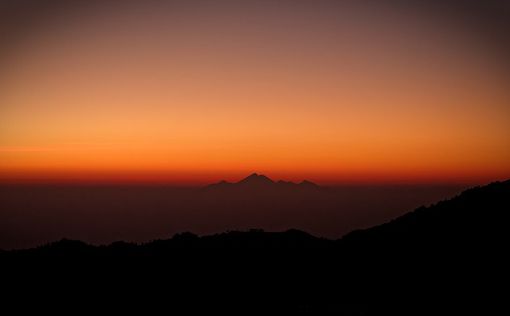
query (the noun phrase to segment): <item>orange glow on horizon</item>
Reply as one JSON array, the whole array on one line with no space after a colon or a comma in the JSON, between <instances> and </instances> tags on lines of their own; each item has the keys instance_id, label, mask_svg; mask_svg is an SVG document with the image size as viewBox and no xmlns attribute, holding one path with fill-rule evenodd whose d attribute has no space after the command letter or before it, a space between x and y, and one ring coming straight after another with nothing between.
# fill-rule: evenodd
<instances>
[{"instance_id":1,"label":"orange glow on horizon","mask_svg":"<svg viewBox=\"0 0 510 316\"><path fill-rule=\"evenodd\" d=\"M351 12L342 20L325 11L278 12L268 16L251 10L228 14L209 10L184 12L169 20L164 12L140 12L132 10L66 16L54 21L20 46L0 72L0 183L65 182L205 184L223 179L236 181L252 172L262 173L272 178L298 181L306 179L325 184L346 183L477 183L510 178L510 99L509 78L488 53L455 30L429 24L426 19L409 16L394 17L396 22L372 12ZM264 24L242 22L248 21L264 19Z\"/></svg>"}]
</instances>

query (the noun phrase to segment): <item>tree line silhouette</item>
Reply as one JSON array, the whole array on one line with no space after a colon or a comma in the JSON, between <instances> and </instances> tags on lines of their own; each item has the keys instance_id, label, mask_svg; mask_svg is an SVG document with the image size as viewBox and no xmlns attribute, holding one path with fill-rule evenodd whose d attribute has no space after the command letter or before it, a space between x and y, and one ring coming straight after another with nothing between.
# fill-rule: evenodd
<instances>
[{"instance_id":1,"label":"tree line silhouette","mask_svg":"<svg viewBox=\"0 0 510 316\"><path fill-rule=\"evenodd\" d=\"M150 302L150 307L166 307L172 310L183 309L189 312L201 312L266 313L365 315L374 314L416 314L502 311L507 307L506 295L498 287L504 283L508 229L505 215L510 209L510 180L470 189L451 199L426 207L422 207L382 225L350 233L338 240L319 238L298 230L290 230L283 232L268 232L258 229L246 231L233 231L207 236L198 236L189 232L178 234L167 240L156 240L141 244L118 242L105 246L93 246L76 240L62 240L32 249L5 251L0 254L1 261L13 271L17 285L34 284L58 284L61 289L72 289L78 293L91 286L95 297L110 294L124 298L121 307L129 307L138 302ZM66 291L58 291L67 298ZM77 298L73 293L71 301Z\"/></svg>"}]
</instances>

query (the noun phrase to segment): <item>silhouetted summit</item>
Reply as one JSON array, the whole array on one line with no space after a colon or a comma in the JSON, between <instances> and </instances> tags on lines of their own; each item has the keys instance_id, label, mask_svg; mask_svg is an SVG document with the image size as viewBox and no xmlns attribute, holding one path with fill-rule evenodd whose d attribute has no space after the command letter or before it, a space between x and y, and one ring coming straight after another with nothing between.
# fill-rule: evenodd
<instances>
[{"instance_id":1,"label":"silhouetted summit","mask_svg":"<svg viewBox=\"0 0 510 316\"><path fill-rule=\"evenodd\" d=\"M256 173L253 173L247 177L237 182L237 184L246 185L269 185L274 184L274 181L264 175L260 175Z\"/></svg>"}]
</instances>

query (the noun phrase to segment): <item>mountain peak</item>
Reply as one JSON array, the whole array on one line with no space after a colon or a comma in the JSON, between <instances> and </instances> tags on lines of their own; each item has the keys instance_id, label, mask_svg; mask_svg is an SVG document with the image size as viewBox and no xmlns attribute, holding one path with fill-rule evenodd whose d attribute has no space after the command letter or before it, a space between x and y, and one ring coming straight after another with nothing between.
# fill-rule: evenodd
<instances>
[{"instance_id":1,"label":"mountain peak","mask_svg":"<svg viewBox=\"0 0 510 316\"><path fill-rule=\"evenodd\" d=\"M299 183L299 185L311 187L319 187L319 185L317 185L317 184L307 180L303 180L303 181Z\"/></svg>"},{"instance_id":2,"label":"mountain peak","mask_svg":"<svg viewBox=\"0 0 510 316\"><path fill-rule=\"evenodd\" d=\"M274 183L274 181L264 175L260 175L256 173L252 173L252 174L243 179L236 183L241 184L270 184Z\"/></svg>"}]
</instances>

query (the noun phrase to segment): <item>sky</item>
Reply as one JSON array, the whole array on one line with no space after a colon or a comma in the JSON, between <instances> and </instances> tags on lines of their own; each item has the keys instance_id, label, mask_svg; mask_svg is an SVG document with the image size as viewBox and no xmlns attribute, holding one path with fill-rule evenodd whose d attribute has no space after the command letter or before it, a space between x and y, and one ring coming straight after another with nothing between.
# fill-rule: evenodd
<instances>
[{"instance_id":1,"label":"sky","mask_svg":"<svg viewBox=\"0 0 510 316\"><path fill-rule=\"evenodd\" d=\"M20 33L19 29L26 21L11 23L12 33L0 55L0 182L146 182L184 184L203 184L223 179L236 180L255 171L277 179L295 180L309 179L320 183L478 183L510 178L510 76L499 46L482 41L478 33L444 12L439 14L390 6L345 3L332 5L330 1L207 1L131 2L124 4L69 5L46 11L42 20ZM36 21L37 10L26 19Z\"/></svg>"}]
</instances>

